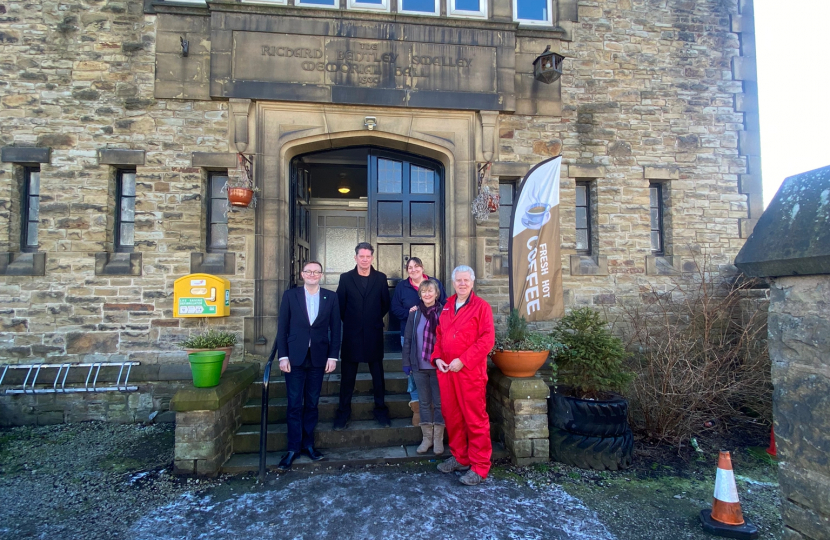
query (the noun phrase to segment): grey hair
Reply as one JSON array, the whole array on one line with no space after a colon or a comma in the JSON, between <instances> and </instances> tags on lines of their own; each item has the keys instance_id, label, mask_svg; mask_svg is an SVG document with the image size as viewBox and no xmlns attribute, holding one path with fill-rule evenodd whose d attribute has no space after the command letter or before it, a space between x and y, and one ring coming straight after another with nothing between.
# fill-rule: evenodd
<instances>
[{"instance_id":1,"label":"grey hair","mask_svg":"<svg viewBox=\"0 0 830 540\"><path fill-rule=\"evenodd\" d=\"M464 265L459 265L453 270L452 275L452 280L455 281L456 275L459 273L469 273L471 277L472 281L475 281L475 275L474 271L470 266Z\"/></svg>"}]
</instances>

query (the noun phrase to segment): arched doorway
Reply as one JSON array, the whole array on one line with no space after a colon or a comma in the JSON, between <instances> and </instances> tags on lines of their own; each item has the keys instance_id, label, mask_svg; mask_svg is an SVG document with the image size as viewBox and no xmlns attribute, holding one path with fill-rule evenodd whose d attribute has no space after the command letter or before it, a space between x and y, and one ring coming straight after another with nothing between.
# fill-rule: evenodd
<instances>
[{"instance_id":1,"label":"arched doorway","mask_svg":"<svg viewBox=\"0 0 830 540\"><path fill-rule=\"evenodd\" d=\"M422 259L426 274L443 279L443 166L436 161L409 153L368 146L359 146L297 155L291 162L290 206L293 210L290 219L292 245L289 270L291 285L299 285L302 266L308 260L320 260L324 269L323 286L336 290L340 274L354 268L354 247L364 240L375 246L375 267L387 275L390 294L400 280L406 278L405 266L410 257ZM390 350L400 346L398 320L392 317L386 326Z\"/></svg>"}]
</instances>

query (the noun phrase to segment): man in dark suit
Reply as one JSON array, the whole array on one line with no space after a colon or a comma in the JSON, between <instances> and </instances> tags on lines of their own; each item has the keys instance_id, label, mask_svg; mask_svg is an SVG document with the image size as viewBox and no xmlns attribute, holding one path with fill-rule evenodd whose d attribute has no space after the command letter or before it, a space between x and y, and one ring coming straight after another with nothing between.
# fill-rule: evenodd
<instances>
[{"instance_id":1,"label":"man in dark suit","mask_svg":"<svg viewBox=\"0 0 830 540\"><path fill-rule=\"evenodd\" d=\"M374 399L374 417L381 426L386 427L391 425L387 408L385 404L385 388L383 366L383 351L384 347L383 328L383 318L390 309L390 297L387 284L387 275L372 268L374 249L371 244L362 241L355 249L356 268L341 275L337 290L344 335L342 347L341 380L339 406L334 424L334 430L344 429L350 418L352 396L354 389L359 362L367 362L372 376Z\"/></svg>"},{"instance_id":2,"label":"man in dark suit","mask_svg":"<svg viewBox=\"0 0 830 540\"><path fill-rule=\"evenodd\" d=\"M288 404L287 412L288 450L279 463L279 469L289 469L300 452L305 453L313 460L320 460L324 456L314 448L314 433L318 420L318 405L324 374L335 370L341 343L340 309L337 294L319 286L322 274L322 265L314 260L304 264L302 274L304 286L285 290L280 308L277 337L280 369L285 375Z\"/></svg>"}]
</instances>

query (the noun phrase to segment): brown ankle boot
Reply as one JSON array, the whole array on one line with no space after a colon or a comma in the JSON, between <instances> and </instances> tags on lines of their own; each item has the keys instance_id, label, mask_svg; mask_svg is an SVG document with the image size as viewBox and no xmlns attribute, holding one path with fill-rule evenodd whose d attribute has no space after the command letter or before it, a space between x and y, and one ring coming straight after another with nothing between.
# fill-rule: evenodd
<instances>
[{"instance_id":1,"label":"brown ankle boot","mask_svg":"<svg viewBox=\"0 0 830 540\"><path fill-rule=\"evenodd\" d=\"M435 424L433 432L433 450L435 455L442 455L444 452L444 446L443 442L445 426L441 424Z\"/></svg>"},{"instance_id":2,"label":"brown ankle boot","mask_svg":"<svg viewBox=\"0 0 830 540\"><path fill-rule=\"evenodd\" d=\"M419 401L409 401L409 405L413 413L412 425L416 427L420 426L421 422L420 417L420 408Z\"/></svg>"},{"instance_id":3,"label":"brown ankle boot","mask_svg":"<svg viewBox=\"0 0 830 540\"><path fill-rule=\"evenodd\" d=\"M425 424L420 426L423 434L423 439L420 445L415 451L419 454L423 454L427 452L433 445L433 424Z\"/></svg>"}]
</instances>

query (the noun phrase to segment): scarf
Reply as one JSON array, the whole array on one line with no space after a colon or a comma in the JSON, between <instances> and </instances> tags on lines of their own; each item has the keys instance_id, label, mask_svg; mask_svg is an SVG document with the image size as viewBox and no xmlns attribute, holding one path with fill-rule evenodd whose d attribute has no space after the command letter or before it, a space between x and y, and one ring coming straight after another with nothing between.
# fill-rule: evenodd
<instances>
[{"instance_id":1,"label":"scarf","mask_svg":"<svg viewBox=\"0 0 830 540\"><path fill-rule=\"evenodd\" d=\"M437 301L432 307L427 307L421 300L418 305L418 308L425 320L423 336L423 342L422 359L427 364L431 364L431 357L436 341L436 331L442 307L441 303Z\"/></svg>"}]
</instances>

